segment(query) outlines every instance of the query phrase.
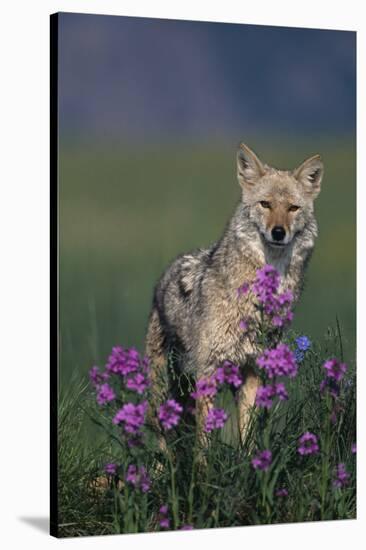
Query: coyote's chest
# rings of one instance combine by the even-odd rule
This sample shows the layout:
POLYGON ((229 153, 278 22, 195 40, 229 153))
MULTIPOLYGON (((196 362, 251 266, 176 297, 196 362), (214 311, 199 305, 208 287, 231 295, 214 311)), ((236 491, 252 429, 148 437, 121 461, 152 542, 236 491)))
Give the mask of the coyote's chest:
POLYGON ((211 357, 213 362, 221 361, 226 359, 238 362, 242 362, 247 354, 253 352, 253 347, 252 343, 254 339, 250 327, 254 325, 255 319, 258 314, 258 310, 253 299, 253 295, 242 296, 236 289, 232 296, 228 296, 222 297, 216 296, 216 300, 211 301, 204 324, 200 328, 199 341, 201 346, 205 343, 209 344, 211 357))
MULTIPOLYGON (((258 300, 251 288, 255 278, 255 272, 251 276, 247 273, 248 283, 248 289, 242 293, 237 287, 239 285, 230 285, 230 290, 221 288, 221 292, 214 294, 210 293, 210 299, 206 304, 208 308, 204 330, 205 339, 211 341, 213 350, 220 350, 220 355, 239 361, 245 358, 248 353, 256 353, 258 342, 257 330, 261 319, 261 312, 258 300)), ((283 256, 273 257, 273 264, 281 277, 279 292, 290 290, 295 291, 298 283, 293 276, 288 259, 283 256)))

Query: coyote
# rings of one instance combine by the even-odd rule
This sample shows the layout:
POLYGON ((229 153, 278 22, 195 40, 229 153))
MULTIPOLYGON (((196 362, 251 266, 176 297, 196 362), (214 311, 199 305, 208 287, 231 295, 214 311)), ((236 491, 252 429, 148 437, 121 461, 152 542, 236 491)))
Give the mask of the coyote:
MULTIPOLYGON (((303 287, 304 273, 312 253, 317 233, 317 224, 314 214, 313 202, 319 193, 323 172, 323 164, 320 155, 312 156, 293 171, 279 170, 264 164, 250 148, 241 142, 237 155, 237 176, 241 189, 241 198, 221 238, 209 247, 184 254, 176 258, 162 275, 155 288, 146 341, 146 354, 151 360, 151 382, 152 406, 156 407, 161 399, 161 383, 166 379, 167 356, 172 348, 178 351, 178 359, 173 368, 192 377, 196 380, 213 374, 218 366, 226 360, 240 366, 244 381, 237 394, 239 432, 243 441, 247 427, 250 409, 254 404, 259 381, 249 359, 255 357, 259 350, 239 326, 240 320, 256 315, 254 300, 246 295, 238 299, 237 288, 244 283, 250 283, 255 279, 257 269, 271 263, 281 275, 281 288, 291 290, 296 301, 303 287)), ((196 419, 198 432, 205 438, 203 429, 207 412, 213 404, 209 397, 197 399, 196 408, 196 419)))

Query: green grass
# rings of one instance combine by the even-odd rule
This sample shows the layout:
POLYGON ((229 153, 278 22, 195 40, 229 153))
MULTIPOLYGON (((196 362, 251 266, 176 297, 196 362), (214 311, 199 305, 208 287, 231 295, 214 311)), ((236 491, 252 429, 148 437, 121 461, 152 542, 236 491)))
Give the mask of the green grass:
MULTIPOLYGON (((136 345, 142 349, 154 284, 169 262, 179 253, 210 244, 219 237, 239 197, 239 188, 235 176, 235 152, 230 148, 212 145, 207 147, 167 146, 147 149, 119 147, 89 148, 64 144, 60 152, 60 324, 61 334, 60 357, 62 384, 68 386, 72 374, 84 375, 92 363, 101 363, 113 344, 136 345)), ((295 328, 315 339, 324 337, 329 324, 334 325, 337 317, 341 325, 346 359, 353 362, 355 354, 355 151, 353 142, 315 142, 289 145, 275 141, 271 144, 257 143, 256 149, 267 162, 283 167, 295 167, 304 157, 318 151, 322 153, 325 165, 323 188, 316 205, 320 233, 309 269, 306 288, 296 314, 295 328)))
POLYGON ((203 528, 356 518, 356 457, 351 451, 352 443, 356 441, 355 425, 356 403, 355 371, 351 367, 342 383, 340 397, 334 402, 319 392, 319 384, 324 377, 323 360, 331 355, 341 356, 342 345, 337 330, 330 332, 321 345, 314 343, 300 367, 298 376, 286 383, 290 399, 286 402, 279 402, 267 413, 259 409, 253 410, 251 429, 243 446, 239 445, 235 430, 235 417, 231 398, 225 392, 218 400, 232 416, 221 433, 213 432, 207 452, 207 464, 202 467, 197 459, 194 424, 183 424, 168 435, 169 455, 162 454, 153 435, 147 429, 143 448, 128 449, 120 436, 120 430, 110 423, 117 406, 112 404, 100 409, 95 403, 95 397, 89 388, 75 387, 75 394, 64 396, 60 406, 60 425, 59 470, 60 536, 73 536, 159 531, 159 508, 164 504, 168 504, 172 530, 187 524, 193 525, 195 529, 203 528), (117 486, 117 480, 110 478, 108 488, 94 489, 94 480, 103 474, 103 467, 108 462, 114 462, 119 466, 118 475, 123 480, 129 464, 145 465, 152 480, 151 490, 145 495, 126 483, 117 486), (297 451, 298 438, 306 431, 314 432, 318 437, 320 453, 310 456, 300 456, 297 451), (255 471, 250 463, 256 449, 270 448, 273 454, 272 467, 266 472, 255 471), (333 487, 336 464, 344 463, 350 475, 349 483, 340 490, 333 487), (100 437, 86 443, 82 433, 92 421, 99 431, 100 437), (287 488, 288 497, 275 496, 278 488, 287 488), (331 413, 336 409, 336 420, 331 422, 331 413))
MULTIPOLYGON (((120 493, 111 485, 108 491, 96 491, 92 481, 102 473, 104 463, 114 460, 125 469, 128 458, 119 446, 89 419, 91 415, 100 422, 89 389, 85 387, 87 371, 94 363, 103 366, 112 347, 117 343, 142 349, 154 284, 168 263, 179 253, 210 244, 220 236, 239 196, 239 189, 235 179, 235 162, 233 148, 212 145, 199 148, 175 145, 145 149, 112 146, 92 149, 63 144, 60 153, 60 361, 61 399, 59 406, 59 485, 60 535, 75 536, 153 530, 159 529, 157 512, 162 503, 169 502, 173 528, 191 520, 195 528, 355 517, 355 458, 349 450, 355 438, 355 388, 354 384, 356 319, 355 246, 355 145, 350 140, 288 144, 278 142, 257 144, 255 148, 263 159, 280 167, 295 167, 305 157, 317 152, 322 154, 326 169, 322 192, 316 204, 320 233, 309 269, 305 291, 295 313, 294 331, 299 334, 307 334, 314 343, 313 349, 290 388, 290 400, 274 412, 271 430, 275 466, 265 480, 252 470, 249 449, 257 444, 258 430, 253 430, 245 448, 237 448, 235 412, 231 399, 224 395, 224 405, 231 415, 221 438, 216 438, 211 446, 205 475, 198 474, 192 461, 194 433, 189 425, 171 441, 173 462, 158 473, 149 467, 153 482, 152 491, 147 495, 120 493), (338 419, 330 449, 324 455, 325 427, 330 412, 318 392, 322 361, 332 355, 343 356, 350 366, 349 378, 353 384, 342 392, 338 419), (320 435, 322 454, 302 461, 296 451, 296 438, 307 429, 320 435), (331 482, 335 463, 344 461, 351 474, 351 484, 342 491, 334 491, 331 482), (290 497, 280 500, 272 492, 279 484, 288 487, 290 497)), ((153 445, 145 452, 144 459, 149 466, 162 459, 153 445)))

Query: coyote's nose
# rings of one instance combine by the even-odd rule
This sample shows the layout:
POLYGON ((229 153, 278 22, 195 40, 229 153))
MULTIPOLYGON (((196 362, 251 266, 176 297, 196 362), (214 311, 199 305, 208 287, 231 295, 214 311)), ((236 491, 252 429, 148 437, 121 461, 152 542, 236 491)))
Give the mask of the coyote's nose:
POLYGON ((278 242, 283 241, 284 237, 285 237, 286 233, 285 229, 281 226, 275 226, 272 230, 272 236, 273 240, 278 242))

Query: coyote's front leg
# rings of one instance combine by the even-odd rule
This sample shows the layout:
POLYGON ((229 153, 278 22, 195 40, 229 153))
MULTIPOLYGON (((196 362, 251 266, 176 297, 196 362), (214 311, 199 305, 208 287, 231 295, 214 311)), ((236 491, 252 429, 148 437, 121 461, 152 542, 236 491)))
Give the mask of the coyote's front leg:
POLYGON ((158 444, 161 451, 166 454, 167 449, 166 440, 162 433, 158 418, 158 410, 163 401, 167 398, 168 390, 167 359, 164 347, 164 340, 163 331, 160 322, 158 312, 154 309, 151 315, 146 338, 146 355, 149 359, 150 367, 150 395, 147 419, 150 426, 156 434, 158 438, 158 444))
POLYGON ((166 376, 166 362, 161 358, 157 363, 157 358, 155 358, 154 362, 151 366, 150 373, 150 396, 147 417, 148 424, 156 435, 157 436, 159 449, 165 454, 167 451, 167 447, 166 440, 162 432, 158 417, 158 413, 159 407, 166 398, 167 392, 167 385, 166 388, 162 381, 166 376))
POLYGON ((197 397, 196 402, 196 440, 197 458, 198 462, 202 467, 207 465, 206 451, 207 452, 209 441, 209 434, 206 432, 205 427, 207 416, 209 412, 213 407, 214 403, 214 397, 206 396, 197 397))
POLYGON ((248 433, 251 410, 254 405, 258 386, 260 385, 260 380, 252 367, 247 367, 244 372, 244 382, 238 391, 238 413, 239 435, 242 446, 248 433))

